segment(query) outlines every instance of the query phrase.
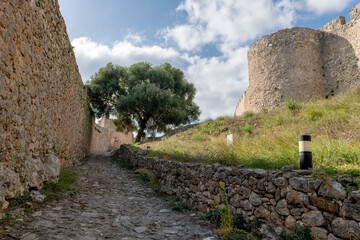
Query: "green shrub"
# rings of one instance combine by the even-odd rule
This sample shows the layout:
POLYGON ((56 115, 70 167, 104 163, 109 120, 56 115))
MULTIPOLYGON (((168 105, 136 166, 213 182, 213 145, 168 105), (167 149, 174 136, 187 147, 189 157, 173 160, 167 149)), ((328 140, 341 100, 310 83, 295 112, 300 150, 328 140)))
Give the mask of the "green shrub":
POLYGON ((174 169, 173 169, 171 173, 173 177, 174 175, 175 179, 179 178, 180 174, 180 172, 178 168, 174 169))
POLYGON ((297 101, 296 101, 291 98, 287 98, 285 101, 285 105, 286 109, 291 110, 289 111, 293 111, 296 110, 298 108, 298 104, 297 101))
POLYGON ((150 181, 149 177, 145 174, 140 174, 139 177, 142 181, 146 182, 150 182, 150 181))
POLYGON ((238 213, 233 216, 233 221, 234 227, 236 227, 238 229, 244 230, 248 232, 252 231, 251 230, 251 224, 248 223, 245 219, 242 213, 238 213))
POLYGON ((155 174, 150 171, 146 169, 138 169, 134 171, 136 173, 148 175, 146 176, 149 178, 150 182, 150 186, 154 192, 159 192, 160 188, 160 185, 156 178, 155 174))
MULTIPOLYGON (((132 170, 136 167, 130 162, 130 157, 128 157, 124 159, 116 158, 113 160, 122 168, 126 168, 130 170, 132 170)), ((136 152, 135 149, 134 151, 136 152)))
POLYGON ((242 131, 243 131, 251 135, 253 133, 252 128, 247 122, 244 126, 243 128, 242 126, 242 131))
POLYGON ((32 197, 28 195, 24 195, 17 197, 11 200, 10 203, 10 207, 17 206, 18 206, 27 202, 31 202, 32 201, 32 197))
POLYGON ((220 226, 220 222, 221 216, 224 211, 225 210, 217 206, 217 208, 209 210, 205 216, 205 217, 203 218, 211 223, 217 224, 215 225, 220 226))
POLYGON ((280 240, 313 240, 312 236, 311 235, 311 229, 308 227, 294 227, 293 226, 291 234, 284 231, 280 234, 280 240))

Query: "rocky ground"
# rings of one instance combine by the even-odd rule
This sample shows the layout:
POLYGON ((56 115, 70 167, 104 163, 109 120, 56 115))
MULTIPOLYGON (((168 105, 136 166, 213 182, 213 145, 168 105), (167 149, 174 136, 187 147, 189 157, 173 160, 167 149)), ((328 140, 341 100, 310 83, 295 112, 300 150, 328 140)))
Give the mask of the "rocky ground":
POLYGON ((141 181, 132 171, 119 168, 116 163, 104 155, 97 155, 78 167, 79 179, 77 183, 80 191, 76 196, 59 201, 55 201, 27 214, 21 216, 24 209, 15 210, 19 216, 13 225, 4 227, 6 231, 4 239, 21 239, 25 240, 46 239, 82 239, 86 240, 109 239, 120 239, 124 240, 137 239, 216 239, 209 224, 201 219, 197 214, 189 211, 179 212, 171 210, 169 203, 155 195, 147 184, 141 181))

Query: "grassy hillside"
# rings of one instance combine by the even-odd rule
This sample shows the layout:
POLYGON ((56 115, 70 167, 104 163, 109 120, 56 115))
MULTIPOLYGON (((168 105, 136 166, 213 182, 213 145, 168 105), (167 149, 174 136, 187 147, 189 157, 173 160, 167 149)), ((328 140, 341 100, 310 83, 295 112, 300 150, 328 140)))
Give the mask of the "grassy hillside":
POLYGON ((312 135, 313 159, 314 168, 326 167, 331 170, 351 170, 360 169, 360 88, 348 94, 314 102, 298 104, 294 110, 283 107, 269 111, 264 110, 257 114, 249 112, 240 117, 220 117, 215 120, 209 120, 189 127, 184 130, 170 136, 165 136, 158 140, 138 145, 133 145, 138 151, 142 151, 146 154, 146 147, 151 146, 147 156, 156 156, 164 159, 194 162, 213 163, 218 162, 224 165, 237 165, 241 164, 251 168, 278 169, 285 165, 294 164, 297 169, 299 167, 298 136, 304 134, 312 135), (228 148, 226 142, 226 135, 230 132, 234 134, 234 144, 228 148))

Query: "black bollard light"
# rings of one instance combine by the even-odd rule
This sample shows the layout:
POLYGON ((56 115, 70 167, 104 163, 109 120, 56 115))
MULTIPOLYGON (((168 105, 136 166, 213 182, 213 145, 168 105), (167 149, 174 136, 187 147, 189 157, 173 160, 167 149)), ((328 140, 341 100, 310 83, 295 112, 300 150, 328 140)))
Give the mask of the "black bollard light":
POLYGON ((299 136, 299 146, 300 164, 300 169, 305 170, 311 168, 312 168, 312 157, 311 140, 311 136, 309 135, 303 135, 299 136))

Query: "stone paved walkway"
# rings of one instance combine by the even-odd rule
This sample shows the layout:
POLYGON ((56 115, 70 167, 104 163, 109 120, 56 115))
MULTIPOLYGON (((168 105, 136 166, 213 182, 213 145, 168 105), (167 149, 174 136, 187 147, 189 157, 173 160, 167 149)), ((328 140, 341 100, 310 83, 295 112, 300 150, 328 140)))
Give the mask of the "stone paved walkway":
POLYGON ((78 185, 82 191, 75 197, 51 203, 41 210, 32 213, 33 219, 29 222, 24 221, 18 229, 11 229, 11 232, 18 231, 22 239, 28 240, 43 239, 81 239, 85 240, 114 239, 124 240, 137 239, 217 239, 212 232, 209 224, 201 220, 198 216, 191 212, 177 212, 170 209, 168 203, 162 199, 155 196, 150 188, 137 177, 132 171, 119 168, 111 159, 105 156, 97 155, 77 168, 79 175, 78 185))

